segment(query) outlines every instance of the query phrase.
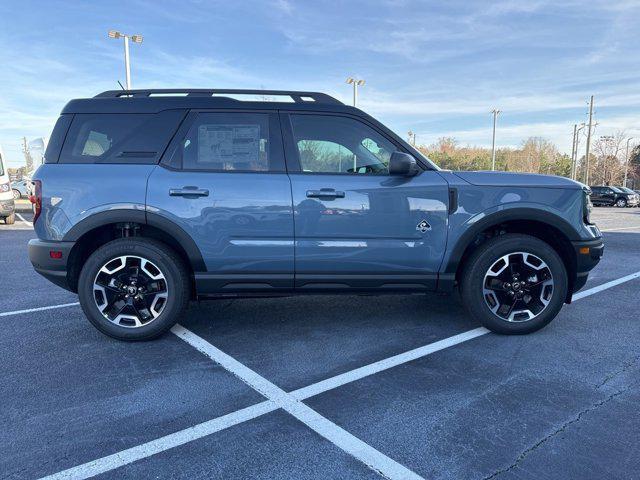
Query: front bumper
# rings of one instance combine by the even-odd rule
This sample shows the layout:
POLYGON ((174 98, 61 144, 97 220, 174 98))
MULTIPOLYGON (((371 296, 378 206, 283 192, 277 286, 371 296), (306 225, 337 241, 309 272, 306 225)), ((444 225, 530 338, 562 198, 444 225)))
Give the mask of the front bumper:
POLYGON ((67 265, 68 259, 75 242, 50 242, 37 239, 31 239, 28 244, 29 258, 35 270, 40 274, 53 283, 69 291, 74 291, 69 284, 67 274, 68 270, 67 265))
POLYGON ((599 262, 604 252, 604 243, 602 238, 598 238, 598 239, 586 241, 578 241, 572 242, 576 257, 576 276, 571 293, 576 292, 584 286, 588 278, 589 273, 599 262))
POLYGON ((11 200, 0 200, 0 216, 8 216, 14 213, 15 209, 15 204, 13 199, 9 199, 11 200))

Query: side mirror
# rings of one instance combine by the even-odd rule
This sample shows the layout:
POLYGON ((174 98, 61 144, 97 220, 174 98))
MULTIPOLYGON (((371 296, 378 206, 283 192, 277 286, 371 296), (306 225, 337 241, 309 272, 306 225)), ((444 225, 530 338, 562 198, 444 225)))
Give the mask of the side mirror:
POLYGON ((416 175, 419 171, 416 160, 412 155, 398 151, 394 151, 391 156, 389 163, 389 175, 395 175, 412 176, 416 175))

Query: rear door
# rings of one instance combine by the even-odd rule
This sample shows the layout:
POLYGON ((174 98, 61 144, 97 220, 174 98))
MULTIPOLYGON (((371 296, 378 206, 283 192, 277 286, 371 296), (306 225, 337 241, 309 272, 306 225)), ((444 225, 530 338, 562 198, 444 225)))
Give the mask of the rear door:
POLYGON ((430 289, 434 287, 445 247, 448 198, 448 185, 436 171, 424 171, 413 177, 390 176, 388 170, 389 156, 401 147, 383 133, 357 117, 332 114, 292 112, 282 115, 281 120, 285 134, 288 168, 291 180, 294 208, 296 251, 296 289, 339 289, 400 288, 430 289))
POLYGON ((293 219, 290 183, 286 173, 278 115, 267 111, 216 111, 191 112, 159 167, 151 175, 148 186, 147 211, 164 216, 179 226, 192 237, 201 252, 207 271, 196 273, 199 293, 221 293, 239 291, 266 291, 276 289, 290 289, 293 285, 294 254, 293 237, 293 219))

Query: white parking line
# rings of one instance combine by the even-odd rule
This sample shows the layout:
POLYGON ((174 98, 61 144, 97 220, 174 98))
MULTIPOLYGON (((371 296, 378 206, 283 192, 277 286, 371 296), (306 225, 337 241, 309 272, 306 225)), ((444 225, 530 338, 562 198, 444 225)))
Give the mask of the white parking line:
POLYGON ((64 308, 79 305, 79 302, 74 302, 72 303, 61 304, 57 305, 40 307, 28 309, 12 311, 0 313, 0 317, 10 316, 34 312, 64 308))
POLYGON ((602 229, 599 231, 603 232, 607 232, 623 230, 640 229, 640 226, 635 226, 631 227, 622 227, 618 228, 602 229))
POLYGON ((247 421, 280 408, 271 401, 265 401, 231 413, 157 439, 75 467, 44 477, 40 480, 77 480, 89 478, 176 447, 247 421))
POLYGON ((232 357, 217 348, 205 340, 180 325, 172 327, 172 332, 187 343, 203 353, 244 382, 316 432, 344 451, 362 462, 368 467, 389 479, 400 480, 421 479, 421 477, 351 434, 292 396, 232 357))
POLYGON ((16 212, 16 216, 23 222, 32 228, 33 224, 25 219, 20 213, 16 212))
POLYGON ((613 287, 640 277, 640 272, 636 272, 625 276, 605 283, 580 292, 575 293, 572 298, 572 301, 576 301, 599 292, 613 287))
MULTIPOLYGON (((127 449, 57 473, 43 478, 48 480, 73 479, 83 479, 118 468, 133 462, 201 438, 234 425, 247 421, 280 408, 276 403, 269 400, 165 436, 138 446, 127 449), (264 408, 264 413, 258 413, 264 408)), ((477 328, 359 368, 324 380, 291 392, 287 395, 297 400, 303 400, 385 370, 465 342, 490 332, 483 328, 477 328)), ((640 277, 640 271, 578 293, 573 296, 573 302, 605 290, 640 277)), ((0 316, 32 311, 41 309, 32 309, 13 312, 6 312, 0 316)), ((78 304, 65 304, 46 308, 59 308, 78 304)))

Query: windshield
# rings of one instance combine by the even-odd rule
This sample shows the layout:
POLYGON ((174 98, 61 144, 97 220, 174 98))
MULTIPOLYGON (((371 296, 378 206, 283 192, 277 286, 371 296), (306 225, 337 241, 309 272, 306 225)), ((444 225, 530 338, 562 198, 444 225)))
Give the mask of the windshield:
POLYGON ((623 191, 618 188, 614 187, 610 187, 614 192, 619 193, 624 193, 623 191))
POLYGON ((627 187, 617 187, 624 192, 629 193, 635 193, 634 191, 627 187))

